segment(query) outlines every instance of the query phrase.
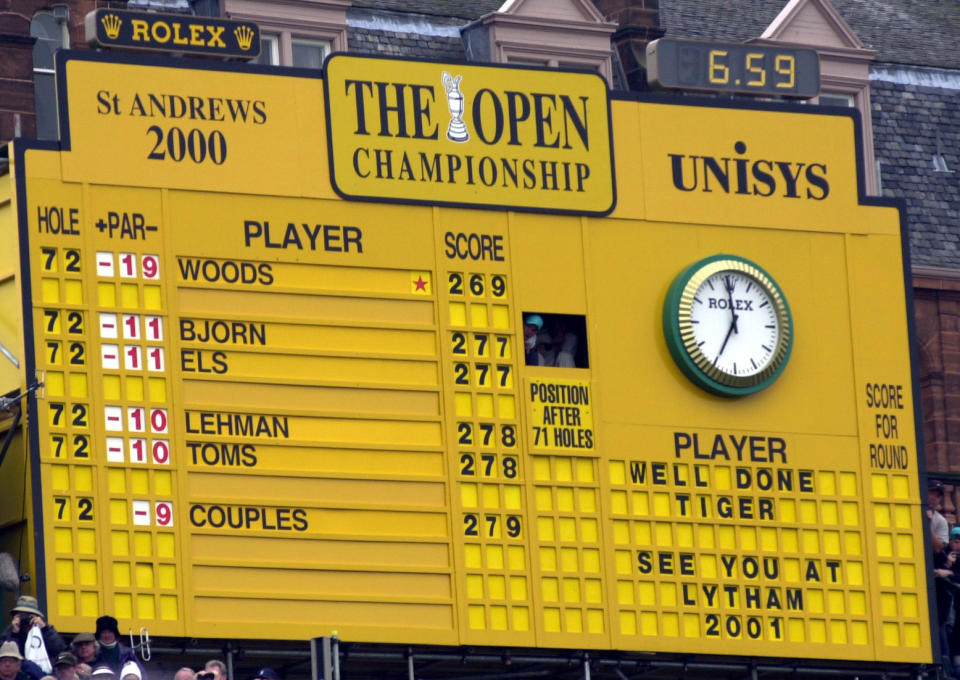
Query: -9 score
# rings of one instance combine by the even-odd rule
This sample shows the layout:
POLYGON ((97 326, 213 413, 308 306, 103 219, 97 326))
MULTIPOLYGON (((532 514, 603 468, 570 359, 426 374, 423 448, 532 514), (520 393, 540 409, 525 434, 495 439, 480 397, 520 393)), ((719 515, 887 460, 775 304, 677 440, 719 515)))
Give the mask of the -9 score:
POLYGON ((742 68, 737 68, 741 64, 735 64, 728 50, 718 49, 711 49, 708 54, 708 79, 710 84, 720 86, 731 85, 739 87, 763 89, 771 87, 775 90, 793 90, 796 85, 797 64, 795 56, 787 54, 773 55, 772 69, 765 58, 769 56, 759 52, 749 52, 745 54, 742 68), (738 78, 731 73, 743 71, 743 78, 738 78))

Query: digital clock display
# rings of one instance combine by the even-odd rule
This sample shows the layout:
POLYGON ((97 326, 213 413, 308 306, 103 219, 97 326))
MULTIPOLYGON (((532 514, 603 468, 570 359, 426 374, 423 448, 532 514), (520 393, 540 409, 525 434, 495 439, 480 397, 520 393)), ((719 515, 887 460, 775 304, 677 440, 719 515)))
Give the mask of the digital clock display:
POLYGON ((815 50, 738 44, 668 39, 660 39, 647 46, 648 81, 653 84, 672 89, 728 92, 794 98, 811 98, 819 94, 819 58, 815 50))

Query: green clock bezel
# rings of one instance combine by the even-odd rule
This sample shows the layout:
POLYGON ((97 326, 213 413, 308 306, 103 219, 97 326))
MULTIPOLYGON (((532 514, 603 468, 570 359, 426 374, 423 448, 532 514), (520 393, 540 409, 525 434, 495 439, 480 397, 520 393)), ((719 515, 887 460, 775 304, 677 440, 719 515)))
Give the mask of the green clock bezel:
POLYGON ((738 397, 758 392, 769 386, 779 377, 786 365, 792 350, 794 331, 792 316, 786 298, 776 281, 759 265, 742 257, 726 254, 718 254, 698 261, 683 270, 670 285, 663 306, 663 330, 669 351, 682 372, 695 384, 708 392, 725 397, 738 397), (773 302, 778 319, 780 332, 773 358, 764 370, 751 376, 731 375, 720 370, 701 354, 694 337, 690 320, 693 297, 703 281, 720 271, 734 271, 751 277, 762 287, 773 302))

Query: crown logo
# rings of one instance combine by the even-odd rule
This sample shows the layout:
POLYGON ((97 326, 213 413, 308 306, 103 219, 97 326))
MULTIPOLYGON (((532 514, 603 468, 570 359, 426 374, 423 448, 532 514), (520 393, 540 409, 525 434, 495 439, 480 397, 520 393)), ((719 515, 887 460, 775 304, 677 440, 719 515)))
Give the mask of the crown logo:
POLYGON ((241 50, 246 51, 250 49, 254 35, 254 31, 248 26, 241 25, 234 29, 234 34, 241 50))
POLYGON ((101 22, 108 37, 112 40, 118 37, 123 21, 116 14, 106 14, 101 18, 101 22))

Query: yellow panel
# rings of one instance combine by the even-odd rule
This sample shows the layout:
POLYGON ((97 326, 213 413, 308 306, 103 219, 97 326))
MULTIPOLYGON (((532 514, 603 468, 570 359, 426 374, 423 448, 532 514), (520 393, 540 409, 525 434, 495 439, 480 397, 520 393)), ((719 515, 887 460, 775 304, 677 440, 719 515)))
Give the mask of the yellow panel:
POLYGON ((125 383, 126 389, 125 393, 128 400, 135 401, 144 401, 144 382, 142 378, 135 376, 127 376, 125 383))
POLYGON ((152 377, 148 379, 150 400, 156 402, 161 402, 166 401, 166 381, 162 378, 154 378, 152 377))
POLYGON ((98 304, 102 307, 116 307, 116 289, 115 284, 107 282, 98 282, 97 286, 98 296, 98 304))
POLYGON ((79 584, 85 586, 94 586, 98 584, 98 571, 97 562, 92 560, 80 560, 78 564, 79 570, 79 584))
POLYGON ((110 516, 112 524, 127 524, 127 506, 126 501, 114 499, 110 501, 110 516))
POLYGON ((79 305, 83 303, 82 286, 80 281, 67 279, 64 283, 64 299, 68 304, 79 305))
POLYGON ((107 375, 102 378, 104 394, 105 399, 113 401, 119 400, 122 398, 121 391, 121 382, 119 376, 107 375))
POLYGON ((146 594, 140 594, 136 596, 137 616, 146 619, 152 619, 156 618, 155 601, 155 596, 146 594))
POLYGON ((133 599, 131 595, 127 593, 116 593, 114 597, 114 611, 116 612, 116 616, 122 618, 129 618, 133 616, 133 599))
POLYGON ((152 537, 149 532, 134 532, 134 552, 133 554, 139 557, 150 556, 152 555, 152 537))
POLYGON ((135 566, 135 582, 138 589, 146 589, 154 587, 154 572, 153 565, 138 563, 135 566))
POLYGON ((130 564, 125 562, 113 562, 113 578, 115 586, 123 588, 129 588, 132 582, 130 564))
POLYGON ((76 605, 74 591, 57 591, 57 611, 60 616, 74 616, 76 612, 76 605))
POLYGON ((163 308, 162 303, 162 297, 161 288, 158 286, 146 284, 143 291, 144 300, 144 308, 151 310, 159 310, 163 308))
POLYGON ((159 595, 160 605, 160 619, 167 621, 175 621, 179 619, 179 609, 177 597, 170 595, 159 595))
POLYGON ((59 281, 56 279, 43 279, 41 282, 41 298, 44 303, 60 303, 59 281))
POLYGON ((45 378, 45 388, 48 395, 52 397, 59 397, 65 395, 64 373, 60 372, 48 371, 45 378))
POLYGON ((58 585, 73 585, 75 581, 74 578, 74 564, 72 560, 57 559, 56 562, 56 577, 58 585))
POLYGON ((93 490, 93 469, 89 467, 74 467, 74 488, 78 491, 88 492, 93 490))
POLYGON ((88 388, 87 377, 85 374, 75 373, 70 373, 70 395, 75 398, 83 398, 88 396, 88 388))
POLYGON ((80 592, 80 611, 81 615, 88 618, 98 616, 101 610, 98 592, 80 592))
POLYGON ((67 490, 70 488, 69 473, 69 468, 64 465, 53 465, 51 468, 51 487, 56 490, 67 490))
POLYGON ((455 393, 455 412, 458 417, 470 416, 472 413, 472 398, 470 393, 460 392, 455 393))
POLYGON ((96 541, 96 535, 94 529, 77 528, 77 552, 83 554, 88 554, 93 555, 99 552, 96 541))
POLYGON ((129 555, 129 537, 126 531, 111 531, 111 538, 112 554, 116 556, 125 556, 129 555))
POLYGON ((508 549, 509 567, 513 570, 521 570, 526 568, 526 563, 524 549, 520 546, 509 546, 508 549))

